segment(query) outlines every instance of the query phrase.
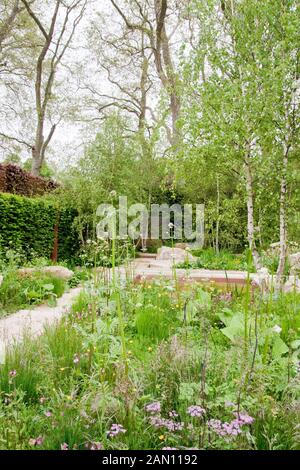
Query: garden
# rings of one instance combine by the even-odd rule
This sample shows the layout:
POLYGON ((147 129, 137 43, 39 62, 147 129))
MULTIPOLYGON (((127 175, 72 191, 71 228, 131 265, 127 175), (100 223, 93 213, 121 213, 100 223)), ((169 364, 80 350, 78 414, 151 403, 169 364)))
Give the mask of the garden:
POLYGON ((120 1, 108 0, 95 7, 92 1, 0 0, 0 86, 1 112, 0 141, 0 451, 110 451, 188 452, 226 450, 253 451, 300 450, 300 151, 299 3, 293 0, 252 0, 120 1))

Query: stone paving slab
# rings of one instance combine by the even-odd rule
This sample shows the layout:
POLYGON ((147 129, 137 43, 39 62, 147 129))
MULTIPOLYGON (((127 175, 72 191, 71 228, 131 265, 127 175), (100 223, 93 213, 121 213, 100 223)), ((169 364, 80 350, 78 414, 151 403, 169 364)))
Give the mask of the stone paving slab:
MULTIPOLYGON (((71 290, 58 299, 56 307, 50 307, 47 305, 41 305, 31 309, 21 310, 4 318, 0 319, 0 352, 8 346, 21 341, 25 333, 34 337, 42 334, 46 325, 50 325, 55 323, 65 314, 66 310, 70 308, 74 301, 81 291, 83 287, 79 287, 71 290)), ((171 280, 174 279, 174 273, 173 262, 169 260, 157 260, 152 257, 138 258, 133 261, 126 267, 120 267, 116 269, 116 278, 125 283, 128 274, 134 281, 139 282, 143 280, 150 281, 161 279, 171 280)), ((203 284, 210 283, 214 283, 219 285, 238 286, 245 285, 247 281, 248 273, 240 271, 208 270, 202 269, 176 269, 176 275, 178 280, 181 284, 198 282, 203 284)), ((106 271, 106 278, 111 278, 111 271, 106 271)), ((250 274, 251 280, 254 275, 250 274)))

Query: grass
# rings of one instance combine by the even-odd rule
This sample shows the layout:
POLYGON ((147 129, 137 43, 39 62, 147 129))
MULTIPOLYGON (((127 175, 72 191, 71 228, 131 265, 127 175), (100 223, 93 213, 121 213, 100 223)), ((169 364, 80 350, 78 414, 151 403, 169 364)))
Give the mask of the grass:
POLYGON ((5 364, 0 367, 0 449, 87 449, 91 448, 118 449, 161 449, 165 447, 212 449, 300 449, 298 426, 300 327, 300 294, 279 295, 257 293, 249 299, 244 292, 223 293, 211 288, 204 290, 198 286, 189 286, 186 291, 178 292, 172 281, 141 285, 127 284, 125 288, 112 292, 105 284, 89 282, 88 287, 76 300, 69 314, 56 326, 47 328, 43 336, 35 340, 27 339, 7 354, 5 364), (237 436, 232 433, 232 424, 239 419, 237 436), (124 427, 111 432, 114 423, 124 427), (149 404, 156 407, 156 412, 149 411, 149 404), (224 433, 224 423, 229 423, 224 433))

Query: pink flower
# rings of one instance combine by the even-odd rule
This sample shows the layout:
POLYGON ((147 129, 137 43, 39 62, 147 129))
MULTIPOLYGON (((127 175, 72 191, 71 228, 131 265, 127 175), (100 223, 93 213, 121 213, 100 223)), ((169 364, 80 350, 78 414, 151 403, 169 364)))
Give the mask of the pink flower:
POLYGON ((107 433, 108 436, 110 437, 114 437, 121 433, 125 433, 127 430, 120 424, 112 424, 111 428, 107 433))
POLYGON ((176 422, 171 419, 166 419, 159 416, 151 416, 150 419, 150 423, 153 427, 158 428, 165 428, 169 431, 171 432, 180 431, 184 428, 184 423, 182 422, 176 422))
POLYGON ((246 413, 241 413, 235 412, 234 415, 236 416, 236 420, 239 424, 240 426, 245 425, 250 425, 254 422, 254 418, 250 416, 246 413))
POLYGON ((160 402, 154 402, 145 406, 146 413, 147 412, 152 414, 155 413, 160 413, 161 409, 161 405, 160 402))
POLYGON ((64 442, 64 443, 61 444, 61 450, 69 450, 69 448, 68 444, 64 442))
POLYGON ((36 446, 38 446, 42 445, 44 440, 42 436, 39 436, 35 439, 30 439, 29 441, 29 445, 33 447, 36 446))
POLYGON ((242 413, 234 412, 235 419, 228 423, 227 422, 223 423, 219 420, 215 419, 212 419, 207 422, 208 427, 217 434, 222 437, 235 437, 243 432, 242 426, 250 425, 254 422, 254 418, 246 413, 242 413))
POLYGON ((9 376, 12 378, 13 378, 17 375, 17 371, 16 370, 12 370, 9 372, 9 376))
POLYGON ((45 413, 44 413, 46 417, 51 417, 52 415, 53 414, 49 411, 45 411, 45 413))
POLYGON ((188 407, 187 413, 192 417, 202 417, 205 413, 205 409, 200 406, 196 405, 195 405, 188 407))

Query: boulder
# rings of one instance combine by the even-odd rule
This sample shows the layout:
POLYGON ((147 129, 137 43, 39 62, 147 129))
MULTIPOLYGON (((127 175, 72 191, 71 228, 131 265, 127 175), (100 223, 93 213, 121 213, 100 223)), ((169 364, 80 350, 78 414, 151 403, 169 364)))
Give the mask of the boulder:
POLYGON ((179 248, 185 250, 186 250, 186 249, 188 245, 186 243, 180 242, 179 243, 175 243, 174 246, 174 248, 179 248))
POLYGON ((71 279, 74 274, 73 271, 69 270, 69 269, 62 266, 44 266, 46 267, 36 268, 22 268, 18 270, 18 273, 22 276, 30 276, 36 272, 40 272, 50 274, 56 277, 67 281, 67 280, 71 279))
POLYGON ((290 269, 291 274, 295 274, 300 273, 300 252, 299 252, 297 253, 296 253, 289 255, 289 259, 290 269))
POLYGON ((187 261, 191 262, 196 260, 197 259, 193 256, 187 250, 180 248, 176 248, 166 247, 162 246, 158 251, 156 259, 159 260, 170 260, 176 262, 174 263, 179 263, 187 261))

